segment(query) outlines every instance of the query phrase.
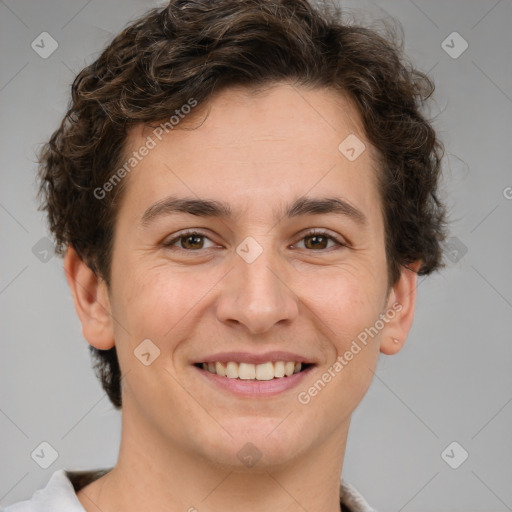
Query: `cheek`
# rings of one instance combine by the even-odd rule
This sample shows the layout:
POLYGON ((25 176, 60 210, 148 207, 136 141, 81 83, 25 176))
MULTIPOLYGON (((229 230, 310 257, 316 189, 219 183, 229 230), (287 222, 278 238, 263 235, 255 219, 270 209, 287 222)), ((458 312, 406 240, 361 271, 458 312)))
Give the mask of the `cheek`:
POLYGON ((330 355, 329 360, 310 388, 303 389, 303 394, 298 398, 301 404, 311 404, 318 414, 333 425, 349 415, 365 395, 372 380, 374 370, 378 361, 380 333, 370 330, 379 318, 382 291, 377 281, 370 279, 363 279, 359 273, 340 268, 337 273, 332 273, 314 281, 319 286, 302 297, 306 302, 305 311, 311 310, 317 326, 328 341, 330 355))
MULTIPOLYGON (((147 396, 159 397, 166 388, 174 386, 173 376, 175 369, 173 360, 181 340, 185 339, 189 336, 198 320, 194 316, 196 308, 200 308, 201 299, 212 286, 197 277, 192 277, 167 265, 153 267, 141 266, 135 269, 126 267, 117 273, 116 290, 117 302, 112 304, 117 352, 122 372, 126 377, 124 393, 127 401, 134 402, 151 417, 156 412, 147 400, 147 396), (141 355, 149 352, 150 365, 145 365, 141 355)), ((165 398, 176 407, 183 407, 181 394, 177 393, 171 397, 165 398)))
POLYGON ((380 333, 373 328, 379 319, 383 290, 381 282, 373 278, 372 274, 352 266, 344 265, 311 279, 310 275, 301 285, 303 289, 309 291, 301 296, 306 305, 305 311, 312 311, 316 326, 327 339, 330 355, 324 373, 315 389, 311 390, 313 394, 324 387, 324 383, 329 389, 326 393, 322 392, 323 400, 318 401, 319 407, 324 400, 339 405, 338 411, 350 411, 362 398, 370 385, 373 373, 369 369, 374 369, 377 363, 379 352, 380 333), (310 284, 315 283, 314 289, 310 284))
MULTIPOLYGON (((195 318, 208 302, 215 286, 225 273, 220 271, 200 272, 193 267, 181 267, 165 262, 161 264, 149 267, 143 265, 125 272, 125 276, 119 276, 120 284, 118 293, 121 298, 112 313, 126 324, 126 329, 133 340, 151 338, 161 347, 168 348, 173 339, 180 339, 180 335, 192 328, 190 324, 195 324, 201 319, 195 318)), ((119 334, 126 337, 126 330, 119 334)))
POLYGON ((328 336, 339 351, 345 351, 345 346, 364 329, 374 324, 378 318, 384 295, 384 289, 383 282, 374 278, 373 274, 367 271, 364 267, 346 264, 311 275, 303 276, 298 284, 298 289, 302 290, 301 299, 327 329, 328 336))

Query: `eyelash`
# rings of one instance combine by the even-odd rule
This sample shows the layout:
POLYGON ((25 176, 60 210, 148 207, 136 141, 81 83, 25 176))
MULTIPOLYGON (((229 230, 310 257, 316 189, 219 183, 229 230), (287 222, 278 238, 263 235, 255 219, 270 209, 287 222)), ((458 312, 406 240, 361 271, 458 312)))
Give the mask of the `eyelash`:
MULTIPOLYGON (((194 235, 209 239, 209 237, 204 233, 200 231, 191 229, 193 230, 186 230, 180 233, 169 241, 162 244, 167 249, 184 251, 190 253, 197 253, 203 250, 208 250, 204 249, 191 250, 178 247, 173 247, 176 242, 183 238, 194 235)), ((323 236, 335 242, 339 248, 344 247, 348 247, 348 244, 342 242, 328 232, 320 230, 311 230, 304 234, 303 234, 299 241, 311 236, 323 236)), ((319 253, 328 251, 328 249, 324 249, 314 250, 312 249, 307 252, 319 253)))

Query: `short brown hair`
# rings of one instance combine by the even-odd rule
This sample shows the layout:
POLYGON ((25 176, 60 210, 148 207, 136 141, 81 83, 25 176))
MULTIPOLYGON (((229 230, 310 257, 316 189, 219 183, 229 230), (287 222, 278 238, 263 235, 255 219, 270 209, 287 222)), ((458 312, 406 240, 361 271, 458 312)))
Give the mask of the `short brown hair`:
MULTIPOLYGON (((232 86, 256 87, 284 81, 310 87, 329 87, 347 94, 360 111, 366 137, 377 150, 379 167, 378 180, 383 207, 389 287, 397 283, 402 267, 421 259, 420 275, 426 275, 443 266, 441 244, 446 236, 445 208, 438 197, 438 185, 443 148, 431 125, 419 111, 435 87, 427 76, 413 67, 403 56, 401 43, 367 28, 342 22, 339 10, 324 6, 313 6, 306 0, 172 0, 166 7, 152 9, 117 35, 95 62, 84 68, 73 82, 70 106, 60 126, 40 151, 39 166, 41 208, 46 210, 58 254, 64 254, 67 246, 72 246, 83 260, 109 284, 112 243, 117 209, 123 190, 122 186, 114 187, 101 201, 94 197, 94 190, 104 185, 123 162, 127 129, 137 123, 149 123, 165 119, 192 98, 199 104, 206 102, 217 91, 232 86)), ((96 361, 95 370, 115 408, 121 408, 121 376, 115 347, 105 351, 89 346, 96 361)))

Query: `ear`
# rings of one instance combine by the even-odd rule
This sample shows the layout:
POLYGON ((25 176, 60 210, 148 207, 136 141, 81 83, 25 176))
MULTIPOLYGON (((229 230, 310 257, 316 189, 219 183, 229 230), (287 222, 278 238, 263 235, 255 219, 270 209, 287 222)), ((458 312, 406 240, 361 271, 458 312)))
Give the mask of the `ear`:
POLYGON ((115 345, 114 338, 110 303, 108 295, 108 289, 104 280, 97 276, 79 256, 73 248, 69 245, 64 260, 64 268, 67 280, 73 296, 75 308, 80 319, 84 338, 93 346, 102 350, 110 349, 115 345))
POLYGON ((404 344, 413 322, 416 299, 417 279, 417 272, 421 265, 421 260, 408 265, 408 268, 402 267, 402 271, 399 280, 390 292, 387 302, 387 306, 384 314, 388 319, 382 332, 380 348, 380 352, 389 355, 393 355, 400 351, 404 344))

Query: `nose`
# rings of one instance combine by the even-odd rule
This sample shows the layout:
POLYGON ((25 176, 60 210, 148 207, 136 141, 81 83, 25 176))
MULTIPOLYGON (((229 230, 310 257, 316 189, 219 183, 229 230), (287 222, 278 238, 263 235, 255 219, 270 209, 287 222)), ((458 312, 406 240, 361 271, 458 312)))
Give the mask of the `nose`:
POLYGON ((234 255, 233 262, 234 267, 221 282, 221 288, 217 304, 217 316, 220 321, 230 323, 242 324, 253 334, 258 334, 266 332, 278 323, 290 323, 298 316, 298 298, 292 289, 288 273, 283 271, 282 265, 277 261, 277 257, 273 257, 271 249, 267 247, 255 260, 249 263, 237 254, 234 255))

